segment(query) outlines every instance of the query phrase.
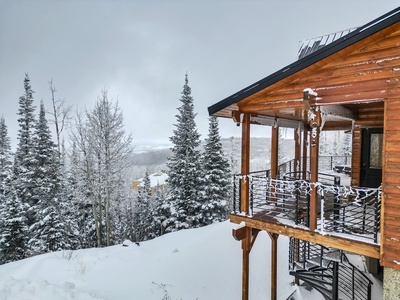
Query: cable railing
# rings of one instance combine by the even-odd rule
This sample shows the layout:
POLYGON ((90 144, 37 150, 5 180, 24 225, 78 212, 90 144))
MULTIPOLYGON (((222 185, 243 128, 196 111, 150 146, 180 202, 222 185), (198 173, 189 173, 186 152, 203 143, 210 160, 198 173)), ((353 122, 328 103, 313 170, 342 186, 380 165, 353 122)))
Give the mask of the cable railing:
POLYGON ((270 171, 252 172, 246 176, 234 175, 234 189, 233 214, 245 213, 241 211, 241 180, 248 180, 249 190, 249 202, 248 213, 250 217, 263 219, 267 217, 276 219, 289 225, 300 225, 309 228, 310 212, 310 191, 316 188, 318 197, 317 206, 317 230, 323 233, 338 233, 361 237, 369 240, 377 244, 380 230, 381 188, 375 188, 353 187, 340 185, 340 177, 335 175, 320 173, 318 182, 314 183, 303 179, 298 179, 300 176, 294 172, 288 174, 279 179, 270 178, 270 171))

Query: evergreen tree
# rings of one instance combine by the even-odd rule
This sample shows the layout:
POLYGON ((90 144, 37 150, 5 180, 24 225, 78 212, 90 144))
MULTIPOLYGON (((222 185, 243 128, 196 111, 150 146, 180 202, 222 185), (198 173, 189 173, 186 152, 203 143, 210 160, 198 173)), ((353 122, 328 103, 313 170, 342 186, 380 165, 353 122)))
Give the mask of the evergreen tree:
POLYGON ((3 115, 0 119, 0 202, 1 204, 4 194, 5 190, 6 180, 10 178, 12 169, 12 160, 11 145, 11 141, 8 135, 8 130, 3 115))
POLYGON ((4 206, 7 208, 2 210, 0 215, 2 223, 2 229, 0 235, 0 263, 6 263, 23 259, 27 257, 27 241, 28 233, 27 220, 25 215, 26 207, 27 205, 20 201, 11 183, 6 189, 5 196, 6 194, 4 206))
POLYGON ((143 180, 143 185, 139 185, 138 188, 137 199, 134 211, 134 221, 135 241, 137 242, 144 241, 149 239, 149 232, 151 224, 151 210, 150 206, 151 200, 151 190, 149 174, 147 171, 143 180))
POLYGON ((65 225, 65 233, 71 249, 78 249, 82 247, 80 242, 81 236, 79 229, 79 218, 80 220, 78 200, 75 196, 75 191, 77 188, 77 178, 71 173, 71 169, 75 169, 77 166, 72 164, 72 168, 68 167, 67 153, 65 147, 63 140, 61 144, 60 163, 60 188, 58 196, 60 213, 63 217, 65 225))
POLYGON ((42 102, 40 108, 39 118, 36 125, 36 129, 33 141, 34 154, 36 165, 34 172, 33 189, 33 195, 34 203, 31 209, 36 215, 36 221, 31 225, 32 237, 29 242, 32 253, 43 253, 49 251, 55 251, 71 247, 67 240, 68 235, 61 214, 58 196, 60 195, 60 181, 58 151, 56 150, 56 146, 52 140, 50 132, 45 115, 45 110, 42 102))
POLYGON ((166 202, 164 190, 157 186, 155 189, 155 194, 152 207, 151 214, 151 226, 149 232, 149 239, 155 238, 164 234, 167 223, 166 222, 168 221, 167 216, 170 214, 169 207, 166 202))
POLYGON ((13 201, 16 197, 12 184, 12 162, 11 143, 3 115, 0 119, 0 263, 2 263, 17 260, 19 256, 25 257, 25 247, 26 225, 22 217, 18 219, 18 214, 23 212, 14 208, 14 204, 18 207, 17 203, 13 201), (17 216, 17 220, 13 218, 17 216))
POLYGON ((169 205, 169 218, 166 230, 173 231, 200 226, 201 205, 199 188, 202 182, 201 175, 201 169, 200 152, 198 148, 200 144, 200 137, 196 126, 193 99, 186 74, 181 100, 182 104, 178 111, 176 128, 173 132, 173 136, 170 139, 173 144, 172 155, 168 160, 167 164, 169 171, 167 204, 169 205))
POLYGON ((210 117, 209 122, 209 130, 204 149, 203 159, 204 179, 205 182, 204 187, 205 199, 202 207, 203 215, 203 224, 205 225, 220 221, 226 220, 230 209, 230 194, 231 190, 230 171, 230 167, 222 148, 221 138, 219 134, 218 121, 216 117, 210 117))
POLYGON ((35 134, 33 140, 33 145, 35 161, 34 178, 33 198, 37 204, 39 201, 47 207, 55 197, 59 189, 59 162, 56 150, 56 146, 52 140, 50 130, 47 124, 43 102, 41 101, 39 117, 36 127, 35 134))
POLYGON ((18 143, 15 155, 14 165, 13 184, 15 188, 16 195, 21 202, 26 205, 27 210, 26 214, 28 221, 28 225, 32 225, 35 220, 30 207, 35 204, 35 200, 33 198, 33 184, 34 172, 36 164, 33 153, 33 133, 35 126, 34 112, 35 108, 33 105, 33 92, 31 88, 29 76, 26 73, 24 81, 24 86, 25 94, 19 98, 19 108, 18 115, 20 116, 18 120, 19 125, 18 136, 18 143))

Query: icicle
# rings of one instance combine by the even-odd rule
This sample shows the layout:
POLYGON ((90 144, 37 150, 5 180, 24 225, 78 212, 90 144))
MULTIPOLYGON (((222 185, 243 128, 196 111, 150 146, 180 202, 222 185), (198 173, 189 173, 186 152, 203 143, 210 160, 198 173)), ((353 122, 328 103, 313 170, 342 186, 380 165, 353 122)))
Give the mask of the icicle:
POLYGON ((321 122, 320 131, 322 131, 324 126, 327 119, 327 114, 321 112, 321 120, 322 120, 321 122))

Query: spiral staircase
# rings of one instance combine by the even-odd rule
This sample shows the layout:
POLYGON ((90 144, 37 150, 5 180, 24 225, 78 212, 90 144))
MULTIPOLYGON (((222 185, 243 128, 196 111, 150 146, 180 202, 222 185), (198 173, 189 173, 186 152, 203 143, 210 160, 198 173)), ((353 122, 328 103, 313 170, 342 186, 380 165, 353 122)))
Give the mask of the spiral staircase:
POLYGON ((293 238, 291 238, 289 252, 289 264, 290 274, 294 276, 308 286, 318 291, 328 300, 350 299, 353 300, 371 300, 371 291, 372 281, 361 271, 352 264, 350 262, 346 255, 343 251, 304 241, 293 238))

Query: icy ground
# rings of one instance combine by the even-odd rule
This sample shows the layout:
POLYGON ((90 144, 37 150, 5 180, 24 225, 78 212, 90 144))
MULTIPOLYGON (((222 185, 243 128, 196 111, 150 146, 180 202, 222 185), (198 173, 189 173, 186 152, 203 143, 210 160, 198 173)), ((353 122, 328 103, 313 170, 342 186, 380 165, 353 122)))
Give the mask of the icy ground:
MULTIPOLYGON (((106 248, 51 253, 0 266, 0 300, 83 300, 106 299, 160 300, 164 299, 179 300, 241 300, 241 245, 231 237, 231 229, 237 226, 228 222, 224 222, 197 229, 185 230, 163 236, 147 242, 140 243, 140 247, 130 242, 106 248), (163 298, 167 292, 170 298, 163 298)), ((251 253, 250 296, 251 300, 270 299, 270 263, 270 238, 263 232, 258 236, 251 253)), ((286 300, 292 293, 296 300, 318 300, 324 298, 314 291, 310 291, 292 285, 293 278, 288 275, 288 238, 280 236, 278 240, 279 249, 278 276, 278 299, 286 300)), ((374 283, 373 299, 382 299, 382 286, 374 283)))

